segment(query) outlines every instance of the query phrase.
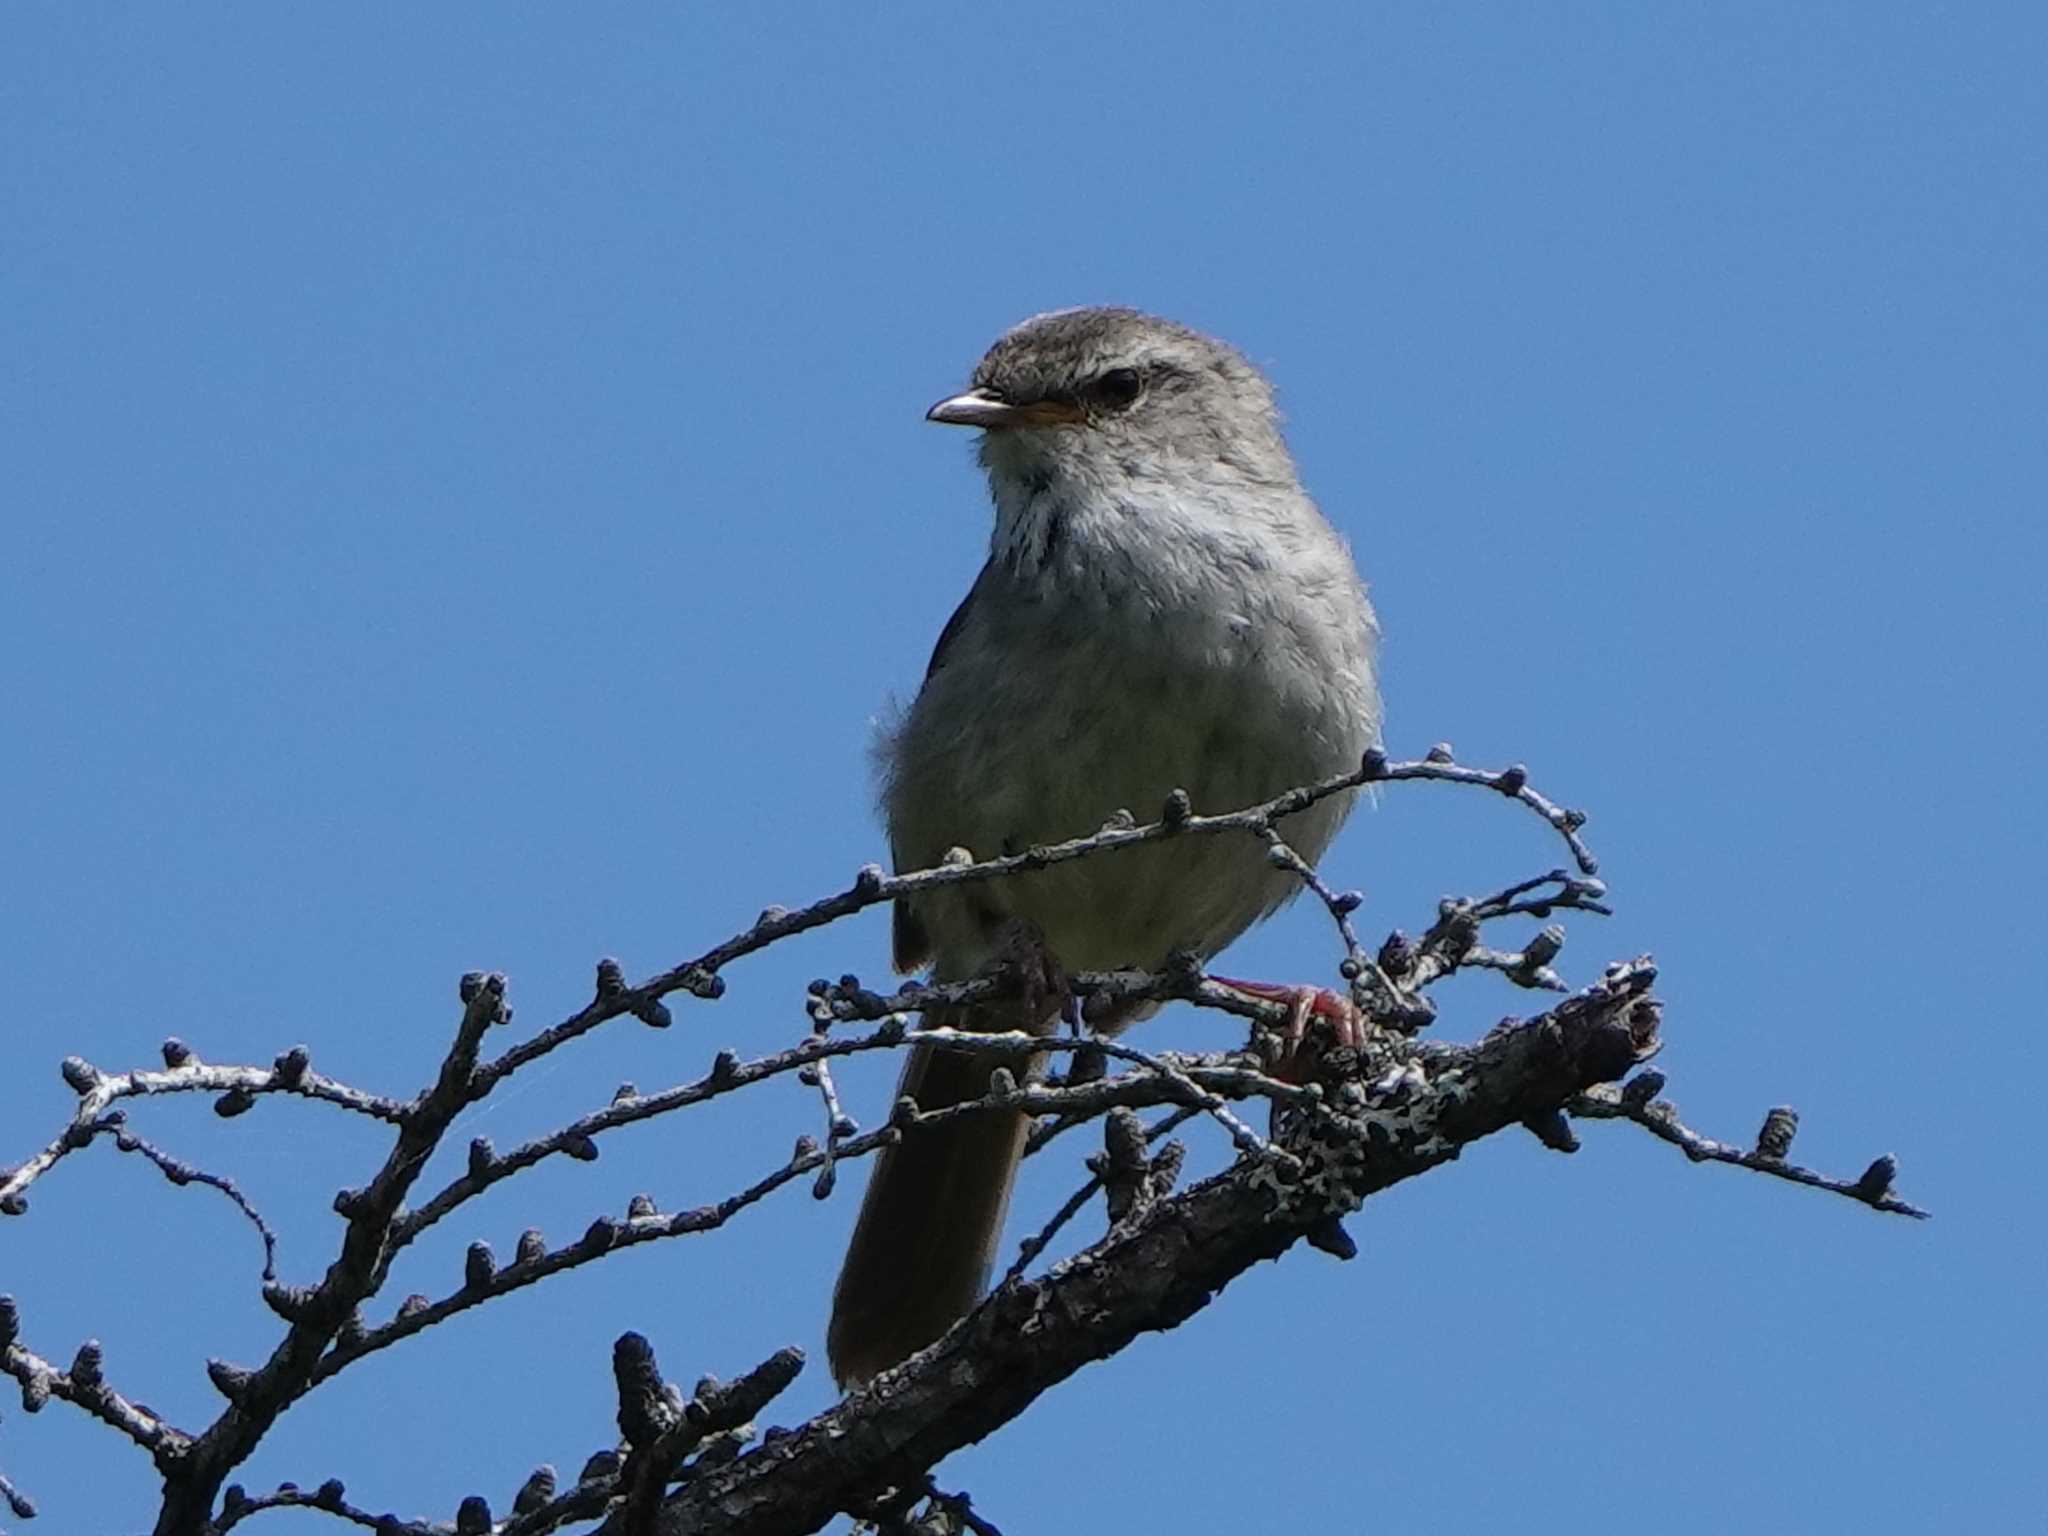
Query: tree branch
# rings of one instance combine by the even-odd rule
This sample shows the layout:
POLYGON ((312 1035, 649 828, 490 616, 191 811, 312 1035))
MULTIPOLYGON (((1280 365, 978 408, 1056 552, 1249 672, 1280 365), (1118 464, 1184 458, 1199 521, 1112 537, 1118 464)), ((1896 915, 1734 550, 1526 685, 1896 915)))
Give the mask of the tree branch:
POLYGON ((1898 1197, 1891 1189, 1897 1172, 1896 1160, 1889 1153, 1878 1157, 1854 1180, 1834 1178, 1786 1160, 1798 1122, 1797 1113, 1784 1106, 1769 1112, 1755 1147, 1748 1150, 1698 1134, 1679 1120, 1676 1105, 1656 1096, 1665 1084, 1664 1074, 1648 1070, 1619 1089, 1597 1087, 1575 1097, 1566 1108, 1572 1116, 1585 1119, 1622 1119, 1638 1124, 1662 1140, 1680 1148, 1694 1162, 1712 1161, 1728 1164, 1849 1197, 1882 1211, 1926 1220, 1932 1213, 1898 1197))
MULTIPOLYGON (((1145 1332, 1175 1327, 1256 1262, 1276 1257, 1310 1232, 1356 1208, 1367 1195, 1453 1159, 1473 1141, 1562 1105, 1590 1086, 1617 1078, 1656 1047, 1657 1008, 1648 995, 1655 969, 1638 961, 1536 1018, 1503 1024, 1476 1045, 1437 1052, 1429 1085, 1394 1105, 1371 1105, 1363 1085, 1348 1085, 1302 1121, 1288 1147, 1303 1163, 1296 1175, 1283 1178, 1271 1159, 1251 1158, 1183 1193, 1145 1205, 1093 1246, 1039 1278, 1010 1281, 933 1345, 787 1436, 753 1451, 670 1500, 659 1527, 664 1536, 743 1531, 750 1536, 798 1536, 898 1485, 913 1485, 944 1456, 1000 1427, 1051 1386, 1145 1332)), ((613 1536, 623 1528, 610 1520, 601 1530, 613 1536)))
POLYGON ((1031 1152, 1077 1124, 1103 1119, 1106 1138, 1081 1189, 1032 1240, 990 1300, 927 1351, 804 1426, 747 1452, 748 1415, 794 1375, 801 1358, 785 1351, 727 1389, 707 1380, 689 1400, 661 1382, 646 1341, 619 1341, 623 1454, 600 1450, 568 1491, 542 1466, 522 1486, 502 1527, 480 1494, 462 1499, 455 1532, 543 1536, 569 1521, 604 1518, 607 1531, 805 1531, 841 1509, 920 1536, 994 1529, 928 1476, 937 1459, 1012 1417, 1054 1383, 1147 1330, 1174 1327, 1250 1265, 1303 1241, 1344 1258, 1355 1252, 1341 1219, 1372 1193, 1456 1157, 1471 1142, 1518 1123, 1561 1151, 1577 1145, 1565 1117, 1632 1119, 1700 1161, 1724 1161, 1851 1196, 1880 1210, 1923 1215, 1892 1192, 1893 1161, 1882 1157, 1851 1182, 1787 1162, 1797 1115, 1773 1110, 1753 1152, 1708 1139, 1680 1124, 1653 1070, 1607 1088, 1657 1047, 1649 962, 1612 967, 1602 981, 1468 1046, 1415 1038, 1437 1011, 1427 989, 1460 969, 1490 969, 1522 988, 1558 992, 1562 929, 1548 926, 1511 951, 1481 942, 1488 922, 1608 908, 1580 815, 1534 792, 1522 768, 1467 769, 1442 746, 1411 763, 1368 752, 1356 770, 1235 812, 1201 816, 1177 790, 1148 826, 1119 811, 1092 835, 981 862, 959 849, 937 868, 891 876, 868 865, 848 888, 793 912, 776 907, 705 953, 631 987, 617 961, 599 962, 593 999, 578 1012, 486 1061, 483 1037, 511 1017, 500 976, 464 977, 462 1015, 432 1084, 403 1102, 314 1074, 303 1046, 282 1052, 269 1067, 208 1065, 177 1039, 164 1043, 164 1069, 110 1075, 75 1057, 62 1070, 78 1100, 62 1133, 23 1164, 0 1172, 0 1216, 25 1213, 28 1186, 104 1135, 179 1183, 207 1183, 235 1202, 264 1236, 265 1299, 287 1327, 261 1366, 206 1365, 227 1406, 202 1433, 181 1431, 108 1387, 98 1345, 88 1340, 67 1372, 25 1349, 13 1304, 0 1297, 0 1363, 33 1411, 55 1396, 94 1414, 150 1453, 165 1478, 158 1536, 216 1536, 263 1509, 306 1506, 393 1533, 447 1532, 447 1524, 373 1515, 346 1500, 339 1480, 253 1496, 224 1481, 292 1402, 354 1362, 486 1301, 639 1243, 712 1231, 780 1188, 807 1177, 822 1198, 839 1166, 958 1116, 1004 1112, 1036 1119, 1031 1152), (1063 977, 1083 1016, 1176 999, 1246 1018, 1251 1038, 1234 1053, 1148 1052, 1116 1041, 909 1027, 1043 982, 1002 963, 967 981, 869 991, 852 975, 808 990, 809 1038, 751 1062, 720 1051, 703 1077, 648 1095, 624 1085, 608 1104, 503 1154, 479 1137, 462 1172, 410 1210, 406 1198, 461 1112, 518 1070, 616 1017, 667 1027, 671 993, 719 998, 726 966, 781 939, 934 886, 994 880, 1173 837, 1251 835, 1317 899, 1334 924, 1365 1039, 1289 1060, 1313 1082, 1271 1076, 1271 1032, 1288 1022, 1288 1006, 1212 981, 1189 955, 1158 970, 1063 977), (496 1184, 553 1157, 595 1160, 605 1132, 686 1109, 791 1072, 820 1094, 825 1141, 801 1135, 785 1163, 715 1204, 665 1214, 647 1194, 555 1249, 530 1229, 503 1266, 484 1242, 471 1243, 459 1283, 436 1300, 411 1294, 379 1325, 362 1316, 414 1239, 496 1184), (1284 839, 1286 818, 1336 793, 1409 778, 1484 787, 1531 809, 1562 837, 1574 863, 1477 899, 1447 900, 1417 941, 1396 932, 1370 954, 1357 937, 1358 892, 1334 890, 1284 839), (339 1253, 316 1285, 277 1284, 269 1228, 232 1182, 165 1154, 127 1128, 120 1101, 167 1092, 212 1092, 224 1117, 279 1093, 327 1103, 396 1129, 377 1174, 333 1201, 347 1223, 339 1253), (841 1106, 830 1067, 836 1057, 919 1047, 1068 1057, 1065 1077, 1026 1082, 999 1071, 982 1099, 928 1112, 905 1100, 867 1132, 841 1106), (1196 1116, 1221 1125, 1239 1154, 1229 1171, 1174 1195, 1182 1147, 1150 1145, 1196 1116), (1106 1192, 1107 1236, 1048 1273, 1029 1273, 1055 1231, 1106 1192), (1232 1106, 1267 1099, 1274 1131, 1261 1137, 1232 1106), (1135 1111, 1168 1110, 1148 1129, 1135 1111))

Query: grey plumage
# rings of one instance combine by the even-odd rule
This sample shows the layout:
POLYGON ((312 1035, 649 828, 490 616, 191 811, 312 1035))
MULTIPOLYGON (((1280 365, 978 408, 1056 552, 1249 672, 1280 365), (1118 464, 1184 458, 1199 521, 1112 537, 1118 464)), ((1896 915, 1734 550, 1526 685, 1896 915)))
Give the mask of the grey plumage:
MULTIPOLYGON (((1187 328, 1125 309, 1075 309, 1030 319, 998 340, 975 371, 972 390, 934 406, 932 419, 979 427, 996 515, 988 562, 942 636, 921 692, 879 740, 883 811, 898 869, 931 866, 957 845, 984 856, 1087 833, 1118 807, 1150 819, 1177 786, 1202 810, 1231 809, 1353 766, 1379 735, 1375 620, 1345 546, 1299 485, 1265 379, 1233 349, 1187 328)), ((928 962, 938 980, 964 980, 983 966, 1006 919, 1030 919, 1068 970, 1157 965, 1178 948, 1210 957, 1298 888, 1253 839, 1195 838, 1072 863, 1008 881, 937 889, 898 907, 895 961, 906 970, 928 962)), ((1019 1117, 976 1116, 952 1129, 918 1134, 879 1159, 836 1293, 828 1347, 839 1379, 861 1381, 936 1337, 986 1285, 1025 1128, 1019 1117)), ((902 1087, 928 1106, 980 1096, 993 1062, 914 1051, 902 1087)), ((1290 819, 1285 835, 1310 860, 1321 856, 1350 806, 1339 796, 1290 819)))

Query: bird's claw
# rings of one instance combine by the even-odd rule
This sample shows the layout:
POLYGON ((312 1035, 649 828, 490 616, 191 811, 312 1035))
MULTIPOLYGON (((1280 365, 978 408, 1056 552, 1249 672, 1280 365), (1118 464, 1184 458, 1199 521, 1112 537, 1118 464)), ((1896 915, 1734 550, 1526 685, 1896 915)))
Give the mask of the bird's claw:
POLYGON ((1076 1000, 1064 968, 1049 947, 1039 926, 1025 918, 1010 918, 998 931, 988 972, 1006 980, 1015 988, 1013 1000, 1005 1006, 1005 1012, 1013 1012, 1012 1027, 1039 1034, 1051 1033, 1059 1021, 1077 1023, 1079 1016, 1076 1000))
POLYGON ((1367 1032, 1364 1017, 1349 995, 1326 988, 1302 984, 1266 983, 1214 977, 1215 983, 1255 1001, 1284 1004, 1289 1011, 1280 1031, 1281 1050, 1276 1074, 1289 1079, 1305 1079, 1314 1075, 1316 1049, 1310 1045, 1310 1026, 1318 1022, 1326 1027, 1331 1047, 1357 1051, 1366 1044, 1367 1032))

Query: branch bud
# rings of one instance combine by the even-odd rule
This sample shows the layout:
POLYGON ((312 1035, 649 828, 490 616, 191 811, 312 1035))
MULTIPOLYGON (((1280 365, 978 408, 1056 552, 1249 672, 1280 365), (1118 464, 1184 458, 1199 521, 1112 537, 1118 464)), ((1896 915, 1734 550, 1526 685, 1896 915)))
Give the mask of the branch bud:
POLYGON ((1627 1080, 1620 1092, 1620 1099, 1624 1105, 1638 1108, 1646 1105, 1661 1093, 1667 1082, 1666 1074, 1655 1067, 1642 1069, 1627 1080))
POLYGON ((91 1092, 99 1083, 101 1075, 97 1069, 81 1057, 75 1055, 64 1058, 59 1069, 64 1081, 76 1093, 82 1096, 91 1092))
POLYGON ((212 1384, 230 1404, 240 1405, 246 1398, 253 1373, 248 1369, 220 1359, 209 1359, 206 1365, 206 1372, 212 1384))
POLYGON ((98 1388, 103 1385, 103 1348, 97 1339, 88 1339, 79 1346, 68 1374, 74 1386, 89 1390, 98 1388))
POLYGON ((624 1441, 636 1450, 651 1444, 674 1420, 652 1347, 644 1335, 630 1331, 619 1336, 613 1351, 613 1370, 619 1402, 617 1419, 624 1441))
POLYGON ((726 982, 722 976, 698 966, 693 966, 683 974, 680 983, 682 988, 701 1000, 716 1000, 722 997, 726 990, 726 982))
POLYGON ((515 1495, 512 1506, 514 1515, 529 1514, 545 1505, 555 1497, 557 1486, 557 1470, 550 1464, 542 1464, 529 1475, 515 1495))
POLYGON ((262 1298, 278 1316, 289 1323, 299 1323, 310 1318, 323 1295, 318 1288, 289 1285, 271 1280, 261 1287, 262 1298))
POLYGON ((1330 1216, 1312 1227, 1304 1234, 1305 1240, 1313 1247, 1342 1261, 1348 1261, 1357 1257, 1358 1247, 1338 1217, 1330 1216))
POLYGON ((1768 1111, 1758 1134, 1755 1151, 1758 1157, 1774 1161, 1783 1161, 1788 1155, 1799 1124, 1799 1115, 1791 1106, 1777 1106, 1768 1111))
POLYGON ((1886 1154, 1874 1160, 1859 1178, 1854 1190, 1858 1197, 1874 1203, 1889 1194, 1897 1173, 1897 1162, 1894 1156, 1886 1154))
POLYGON ((213 1110, 220 1118, 234 1118, 253 1108, 256 1102, 255 1096, 248 1088, 239 1086, 229 1090, 214 1101, 213 1110))
POLYGON ((1522 1123, 1544 1146, 1561 1153, 1573 1153, 1579 1150, 1580 1143, 1562 1110, 1554 1109, 1529 1118, 1522 1123))

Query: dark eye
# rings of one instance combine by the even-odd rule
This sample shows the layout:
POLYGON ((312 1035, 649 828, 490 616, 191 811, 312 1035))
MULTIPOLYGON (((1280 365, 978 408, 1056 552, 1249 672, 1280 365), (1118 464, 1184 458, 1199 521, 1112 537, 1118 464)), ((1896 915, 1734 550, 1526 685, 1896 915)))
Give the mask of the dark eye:
POLYGON ((1089 397, 1095 403, 1108 409, 1119 410, 1127 408, 1136 401, 1143 389, 1143 380, 1139 371, 1131 368, 1117 368, 1105 372, 1089 386, 1089 397))

